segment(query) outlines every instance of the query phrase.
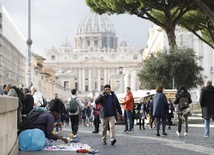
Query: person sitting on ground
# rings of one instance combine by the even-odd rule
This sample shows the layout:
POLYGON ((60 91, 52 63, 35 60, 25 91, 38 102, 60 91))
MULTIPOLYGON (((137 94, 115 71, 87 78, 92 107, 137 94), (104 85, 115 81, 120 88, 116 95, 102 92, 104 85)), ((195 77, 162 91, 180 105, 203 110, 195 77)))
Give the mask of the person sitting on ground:
MULTIPOLYGON (((65 137, 64 139, 63 137, 56 134, 52 134, 54 133, 52 132, 54 129, 54 124, 59 117, 59 112, 60 112, 58 108, 56 107, 55 109, 53 106, 52 111, 48 112, 45 112, 39 115, 37 119, 33 122, 31 123, 30 127, 28 127, 26 128, 33 129, 37 128, 43 131, 45 135, 45 137, 49 139, 50 140, 57 140, 59 139, 65 142, 66 143, 68 143, 68 141, 65 137)), ((28 115, 27 117, 24 119, 27 119, 28 115)))

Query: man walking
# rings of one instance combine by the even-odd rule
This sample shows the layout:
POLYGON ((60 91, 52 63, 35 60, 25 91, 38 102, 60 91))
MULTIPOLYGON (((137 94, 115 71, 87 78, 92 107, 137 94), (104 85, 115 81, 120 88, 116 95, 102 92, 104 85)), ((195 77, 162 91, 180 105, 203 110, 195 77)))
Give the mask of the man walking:
POLYGON ((207 82, 205 87, 201 89, 200 100, 200 104, 202 111, 202 117, 204 118, 205 122, 205 132, 203 137, 204 137, 208 138, 210 133, 210 119, 211 117, 213 121, 214 119, 214 87, 212 85, 212 81, 211 80, 207 81, 207 82))
POLYGON ((124 99, 124 102, 120 104, 123 105, 124 111, 124 117, 125 127, 125 131, 123 132, 128 133, 132 133, 133 125, 132 113, 133 107, 133 95, 132 95, 130 87, 126 87, 126 91, 127 93, 124 99))
POLYGON ((80 113, 84 107, 84 105, 81 101, 77 96, 76 89, 72 89, 71 92, 72 96, 68 99, 67 104, 68 109, 71 122, 71 126, 73 137, 74 138, 78 137, 77 136, 79 121, 80 116, 79 118, 80 113), (76 104, 76 109, 75 111, 71 111, 71 104, 70 106, 71 102, 73 105, 76 104))
POLYGON ((61 100, 59 98, 57 92, 56 94, 55 92, 54 97, 51 101, 50 100, 49 107, 50 112, 54 106, 55 107, 58 108, 59 112, 59 117, 57 121, 55 122, 56 124, 56 130, 57 134, 60 130, 62 130, 61 122, 62 124, 63 120, 62 122, 63 119, 62 119, 65 113, 65 107, 61 100))
POLYGON ((104 90, 98 97, 95 101, 96 104, 101 104, 102 108, 101 106, 100 116, 102 124, 102 135, 103 145, 107 145, 106 140, 108 126, 109 124, 110 130, 110 137, 111 145, 113 145, 116 143, 115 134, 115 122, 117 115, 117 113, 118 111, 120 115, 122 115, 122 111, 117 97, 113 91, 111 91, 111 88, 109 84, 107 84, 104 86, 104 90))

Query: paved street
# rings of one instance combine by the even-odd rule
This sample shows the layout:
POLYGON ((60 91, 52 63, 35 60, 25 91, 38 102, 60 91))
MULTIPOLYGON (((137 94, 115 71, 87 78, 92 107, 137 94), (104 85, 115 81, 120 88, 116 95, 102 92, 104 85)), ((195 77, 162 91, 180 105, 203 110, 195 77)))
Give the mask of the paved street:
MULTIPOLYGON (((204 129, 203 127, 202 120, 198 120, 201 118, 197 118, 197 120, 198 124, 189 124, 189 132, 187 137, 183 137, 183 131, 181 137, 177 137, 176 133, 177 129, 177 126, 173 125, 170 130, 166 129, 167 134, 169 135, 165 136, 156 137, 156 129, 150 129, 146 126, 146 130, 139 130, 139 128, 136 124, 133 134, 127 134, 123 133, 124 129, 124 125, 116 125, 116 129, 117 133, 116 134, 117 142, 114 147, 110 145, 109 136, 108 138, 107 145, 102 145, 101 134, 92 134, 94 127, 87 127, 80 125, 78 134, 80 142, 90 145, 92 149, 96 149, 100 151, 99 155, 120 155, 118 154, 127 155, 131 155, 129 154, 138 155, 182 155, 214 155, 214 131, 212 126, 211 130, 211 134, 210 138, 202 138, 204 129)), ((19 151, 19 155, 60 155, 58 154, 65 155, 75 155, 78 153, 72 151, 68 152, 64 151, 49 151, 27 152, 19 151)), ((62 134, 67 137, 70 132, 70 126, 68 127, 64 127, 62 134)), ((194 117, 192 117, 189 123, 195 123, 194 117)), ((54 143, 56 144, 63 143, 58 141, 54 143)))

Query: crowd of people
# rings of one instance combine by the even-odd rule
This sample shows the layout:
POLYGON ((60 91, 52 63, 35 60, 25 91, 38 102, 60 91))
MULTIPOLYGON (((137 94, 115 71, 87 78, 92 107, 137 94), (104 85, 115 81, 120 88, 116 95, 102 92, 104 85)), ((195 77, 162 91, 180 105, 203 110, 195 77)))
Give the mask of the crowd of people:
MULTIPOLYGON (((86 101, 84 101, 78 98, 76 89, 71 89, 71 96, 65 101, 59 98, 58 94, 55 92, 53 99, 48 102, 45 100, 40 91, 33 87, 30 89, 19 86, 18 88, 7 83, 3 88, 1 95, 13 96, 18 98, 19 104, 17 115, 17 128, 19 129, 19 133, 24 130, 29 129, 38 128, 44 131, 46 138, 50 140, 55 140, 60 139, 66 143, 69 141, 59 134, 63 126, 68 126, 70 123, 73 138, 77 137, 79 125, 83 124, 85 126, 94 126, 94 131, 91 133, 100 133, 100 125, 101 123, 103 145, 107 145, 107 132, 109 129, 110 137, 110 142, 112 146, 117 142, 116 139, 115 123, 118 117, 123 115, 124 121, 124 133, 132 133, 134 129, 134 125, 133 110, 135 105, 133 95, 130 87, 126 87, 126 95, 123 102, 120 103, 114 91, 111 90, 111 86, 108 84, 105 85, 103 90, 98 97, 96 97, 93 103, 86 101), (26 124, 28 118, 34 109, 39 109, 43 112, 32 122, 26 124)), ((160 85, 156 87, 156 94, 142 98, 137 106, 138 112, 138 119, 139 129, 145 130, 145 126, 148 125, 150 129, 156 128, 156 137, 162 135, 167 136, 166 125, 170 128, 174 116, 176 113, 178 120, 177 135, 181 137, 182 126, 183 122, 185 123, 184 130, 184 136, 187 136, 188 132, 188 117, 190 114, 190 105, 192 102, 190 94, 183 85, 179 87, 174 100, 168 99, 164 93, 164 87, 160 85), (146 118, 148 120, 148 124, 144 123, 146 118)), ((214 119, 214 88, 212 85, 212 81, 209 80, 204 88, 201 90, 200 103, 202 111, 202 116, 205 121, 205 126, 204 137, 209 137, 210 133, 210 119, 214 119)))

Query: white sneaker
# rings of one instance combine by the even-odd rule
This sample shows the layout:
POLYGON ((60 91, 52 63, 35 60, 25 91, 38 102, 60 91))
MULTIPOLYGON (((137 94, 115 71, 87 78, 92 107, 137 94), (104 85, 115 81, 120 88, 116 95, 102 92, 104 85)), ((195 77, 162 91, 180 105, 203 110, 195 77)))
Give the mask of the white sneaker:
POLYGON ((184 136, 187 136, 187 132, 184 132, 184 136))
POLYGON ((73 139, 76 139, 77 137, 77 135, 73 135, 73 139))
POLYGON ((132 130, 127 132, 130 134, 134 133, 133 132, 132 130))
POLYGON ((181 136, 179 132, 177 130, 176 133, 178 136, 179 138, 181 136))

